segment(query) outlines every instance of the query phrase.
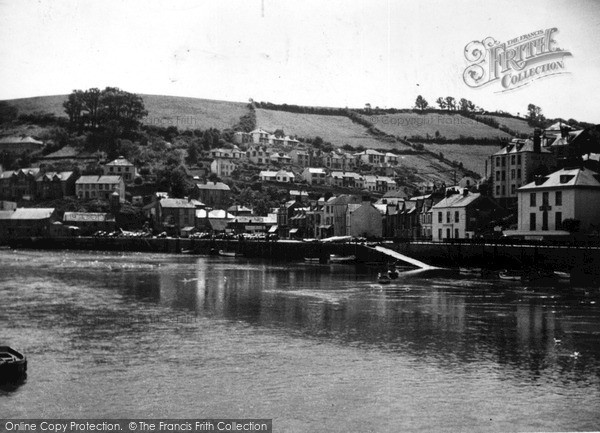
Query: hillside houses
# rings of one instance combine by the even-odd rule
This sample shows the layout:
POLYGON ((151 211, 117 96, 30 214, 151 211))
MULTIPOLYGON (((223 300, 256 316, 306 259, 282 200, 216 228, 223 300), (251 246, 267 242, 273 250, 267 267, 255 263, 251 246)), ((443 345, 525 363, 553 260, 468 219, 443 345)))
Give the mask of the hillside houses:
POLYGON ((77 197, 81 199, 95 199, 95 198, 107 200, 112 193, 117 192, 120 200, 125 200, 125 184, 121 176, 112 175, 94 176, 87 175, 85 176, 81 176, 75 183, 75 189, 77 197))

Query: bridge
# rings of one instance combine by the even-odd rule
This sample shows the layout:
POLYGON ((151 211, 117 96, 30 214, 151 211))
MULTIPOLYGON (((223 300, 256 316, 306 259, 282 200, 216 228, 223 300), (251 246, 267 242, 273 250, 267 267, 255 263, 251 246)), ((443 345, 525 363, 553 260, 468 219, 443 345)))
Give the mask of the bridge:
POLYGON ((432 266, 420 261, 400 253, 391 249, 380 246, 373 247, 373 249, 379 252, 395 259, 412 265, 425 270, 430 269, 436 269, 436 267, 432 266))

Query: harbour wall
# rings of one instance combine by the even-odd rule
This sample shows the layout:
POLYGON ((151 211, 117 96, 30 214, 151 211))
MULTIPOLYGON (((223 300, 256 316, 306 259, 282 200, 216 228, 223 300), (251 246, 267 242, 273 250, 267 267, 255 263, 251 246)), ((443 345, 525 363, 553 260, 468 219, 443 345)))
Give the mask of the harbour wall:
MULTIPOLYGON (((131 251, 165 253, 215 254, 220 250, 238 253, 250 258, 264 258, 280 261, 300 261, 307 257, 319 258, 325 261, 331 253, 344 256, 355 255, 359 262, 390 262, 395 260, 361 243, 343 243, 303 242, 282 240, 278 241, 228 240, 172 238, 77 237, 64 237, 62 238, 28 238, 4 240, 0 243, 18 248, 95 250, 102 251, 131 251)), ((542 266, 561 271, 580 271, 589 274, 600 274, 600 248, 595 246, 571 245, 521 245, 409 242, 387 243, 383 246, 433 266, 444 267, 483 267, 493 269, 513 268, 517 269, 533 266, 542 266)))

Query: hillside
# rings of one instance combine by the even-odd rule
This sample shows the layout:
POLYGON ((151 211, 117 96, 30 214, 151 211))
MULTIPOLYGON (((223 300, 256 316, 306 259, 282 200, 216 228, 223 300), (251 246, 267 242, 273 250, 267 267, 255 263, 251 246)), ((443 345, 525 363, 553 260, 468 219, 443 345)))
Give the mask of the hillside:
POLYGON ((318 136, 338 147, 348 144, 354 147, 362 146, 366 148, 380 148, 406 150, 411 148, 400 143, 392 143, 380 140, 370 135, 365 127, 351 121, 348 117, 327 115, 298 113, 261 109, 256 109, 257 125, 269 131, 273 131, 277 129, 283 129, 286 134, 295 135, 305 138, 312 138, 318 136))
POLYGON ((485 115, 476 117, 485 117, 492 118, 498 122, 500 127, 504 126, 510 129, 510 130, 518 132, 518 133, 530 135, 532 133, 533 127, 529 126, 527 121, 523 119, 519 119, 511 117, 498 116, 492 115, 485 115))
MULTIPOLYGON (((245 103, 212 100, 195 98, 152 95, 141 95, 149 114, 144 120, 144 124, 153 124, 159 126, 177 126, 179 130, 216 128, 220 130, 233 127, 242 115, 246 114, 248 110, 245 103)), ((6 102, 17 107, 20 114, 30 114, 34 112, 52 113, 59 117, 66 116, 62 105, 68 95, 54 95, 49 96, 7 100, 6 102)))
POLYGON ((437 131, 441 137, 449 139, 458 139, 462 137, 472 137, 478 139, 484 138, 493 139, 498 138, 503 139, 512 138, 509 134, 469 118, 457 114, 419 113, 399 113, 394 114, 363 116, 375 125, 375 127, 388 134, 409 138, 419 136, 425 138, 429 137, 432 138, 436 136, 437 131))
POLYGON ((437 154, 442 153, 445 159, 462 162, 464 167, 477 173, 483 176, 485 173, 485 163, 491 155, 501 148, 487 145, 463 144, 440 144, 426 143, 424 145, 425 149, 437 154))

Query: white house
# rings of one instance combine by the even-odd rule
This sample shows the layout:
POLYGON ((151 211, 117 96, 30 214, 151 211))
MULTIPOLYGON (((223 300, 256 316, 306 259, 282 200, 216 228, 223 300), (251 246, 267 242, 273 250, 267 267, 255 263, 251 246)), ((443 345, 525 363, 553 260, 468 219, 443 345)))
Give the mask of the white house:
POLYGON ((260 171, 259 176, 261 181, 266 181, 287 182, 293 182, 295 179, 293 172, 282 170, 277 171, 260 171))
POLYGON ((81 199, 91 199, 98 198, 107 200, 114 191, 119 193, 120 200, 125 200, 125 187, 123 179, 121 176, 103 176, 87 175, 85 176, 81 176, 75 183, 75 189, 77 197, 81 199))
POLYGON ((215 173, 221 177, 230 177, 232 173, 236 168, 236 164, 229 158, 217 158, 212 161, 211 166, 211 172, 215 173))
POLYGON ((455 194, 445 198, 432 207, 432 239, 435 241, 441 241, 447 239, 473 238, 477 231, 485 227, 493 218, 498 217, 498 205, 489 198, 478 193, 470 193, 466 191, 462 194, 455 194))
POLYGON ((252 142, 256 144, 268 144, 269 142, 269 137, 270 133, 266 131, 261 128, 258 128, 250 132, 250 134, 252 137, 252 142))
POLYGON ((326 185, 326 171, 322 168, 306 168, 302 173, 302 178, 312 185, 326 185))
POLYGON ((271 151, 265 146, 259 145, 250 146, 246 152, 247 159, 256 164, 267 164, 269 161, 271 151))
POLYGON ((133 181, 137 175, 136 169, 134 165, 125 158, 123 156, 119 156, 118 158, 108 163, 103 167, 104 175, 111 176, 121 176, 125 183, 129 183, 133 181))
POLYGON ((333 186, 350 188, 363 189, 364 187, 364 178, 359 174, 354 172, 332 171, 328 178, 328 183, 333 186))
POLYGON ((363 163, 368 164, 380 164, 385 162, 385 154, 371 149, 368 149, 364 151, 353 155, 363 163))
POLYGON ((395 181, 389 177, 383 176, 368 175, 364 177, 364 188, 370 191, 380 192, 384 193, 388 191, 397 189, 397 185, 395 181))
POLYGON ((551 234, 562 229, 562 222, 566 219, 574 219, 580 221, 580 231, 586 232, 591 230, 600 223, 600 174, 588 169, 578 168, 574 169, 563 169, 538 179, 518 189, 518 232, 537 232, 541 234, 551 234))

